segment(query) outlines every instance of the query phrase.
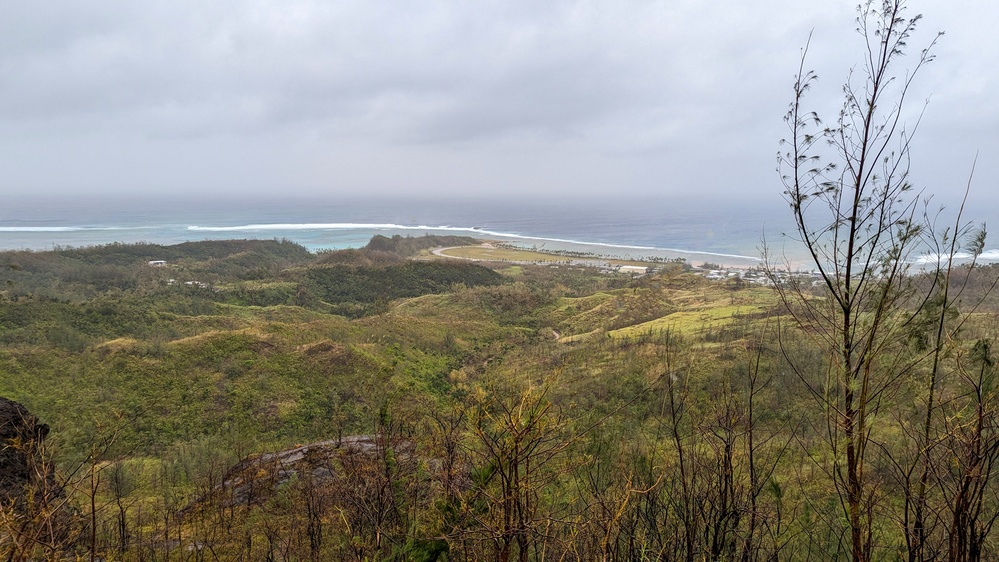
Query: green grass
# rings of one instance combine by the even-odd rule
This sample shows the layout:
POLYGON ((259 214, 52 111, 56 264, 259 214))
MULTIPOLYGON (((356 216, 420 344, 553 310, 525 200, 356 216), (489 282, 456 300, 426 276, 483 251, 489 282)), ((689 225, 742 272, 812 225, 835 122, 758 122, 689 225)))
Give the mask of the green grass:
POLYGON ((610 331, 609 335, 613 338, 629 338, 670 329, 688 337, 702 337, 707 333, 731 327, 740 322, 747 321, 751 324, 757 322, 771 310, 776 303, 776 299, 771 291, 764 289, 749 289, 735 292, 710 288, 699 294, 687 294, 686 298, 678 299, 681 309, 675 312, 653 320, 610 331))
POLYGON ((488 261, 500 261, 538 263, 547 263, 564 262, 569 258, 527 250, 481 246, 462 246, 444 250, 439 253, 447 257, 488 261))

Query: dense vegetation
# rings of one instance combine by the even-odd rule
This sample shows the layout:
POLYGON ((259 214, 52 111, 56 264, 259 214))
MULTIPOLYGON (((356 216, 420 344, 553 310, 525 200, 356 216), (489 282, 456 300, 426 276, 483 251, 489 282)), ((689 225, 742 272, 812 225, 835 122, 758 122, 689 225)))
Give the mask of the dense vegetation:
POLYGON ((439 261, 413 261, 389 267, 335 266, 309 269, 306 277, 315 295, 326 303, 341 305, 337 311, 349 316, 361 315, 371 309, 372 305, 400 298, 418 296, 424 294, 444 292, 460 282, 469 286, 494 285, 500 283, 500 276, 493 271, 471 263, 439 261))
MULTIPOLYGON (((109 559, 455 559, 634 559, 835 558, 845 554, 844 522, 825 472, 831 461, 821 427, 828 419, 800 377, 822 377, 824 361, 807 334, 782 322, 787 310, 772 290, 716 283, 673 269, 635 280, 579 269, 495 265, 495 270, 465 263, 364 257, 368 249, 348 251, 346 257, 314 256, 287 242, 245 241, 163 247, 115 245, 81 250, 0 254, 8 281, 0 311, 0 394, 22 403, 53 428, 38 463, 54 459, 70 504, 63 535, 22 548, 6 537, 5 555, 92 550, 109 559), (281 464, 253 454, 327 441, 297 463, 281 464), (115 284, 99 285, 88 273, 96 263, 115 284), (337 293, 340 278, 371 286, 337 293), (149 266, 147 258, 171 257, 164 267, 149 266), (80 272, 73 283, 55 284, 71 270, 80 272), (211 286, 185 285, 180 280, 211 279, 211 286), (334 313, 352 304, 353 319, 334 313)), ((933 533, 945 536, 949 503, 971 447, 991 461, 999 445, 992 423, 994 369, 988 344, 995 311, 988 303, 969 314, 953 306, 948 318, 962 318, 961 336, 941 360, 951 374, 938 391, 947 398, 936 454, 949 458, 926 501, 937 517, 933 533)), ((905 381, 884 397, 879 416, 905 423, 876 425, 877 546, 888 559, 904 551, 904 534, 892 523, 904 510, 913 475, 904 468, 916 452, 904 429, 925 410, 918 394, 934 323, 931 316, 891 344, 896 355, 913 357, 905 381)), ((977 524, 994 520, 999 508, 990 469, 976 468, 977 524)), ((18 512, 11 503, 0 523, 24 537, 53 514, 41 510, 18 512)), ((983 291, 995 269, 975 268, 968 290, 983 291)), ((988 528, 978 541, 982 552, 994 552, 988 528)))

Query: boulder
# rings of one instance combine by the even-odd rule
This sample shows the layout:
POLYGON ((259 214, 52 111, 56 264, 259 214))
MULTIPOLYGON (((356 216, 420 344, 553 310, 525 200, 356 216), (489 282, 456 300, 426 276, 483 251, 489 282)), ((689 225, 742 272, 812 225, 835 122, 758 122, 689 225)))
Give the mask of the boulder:
POLYGON ((413 442, 405 441, 385 443, 370 435, 353 435, 334 440, 314 442, 277 452, 254 455, 244 459, 228 470, 210 495, 198 499, 182 509, 180 513, 187 513, 209 501, 218 502, 225 506, 242 505, 257 506, 272 498, 276 491, 293 480, 308 480, 311 486, 327 489, 343 487, 354 488, 363 487, 359 482, 374 477, 383 477, 385 468, 382 464, 387 445, 394 462, 410 463, 415 461, 413 442))
POLYGON ((49 431, 49 426, 43 424, 20 403, 0 396, 0 502, 6 503, 22 498, 25 490, 38 478, 36 469, 42 443, 49 431))

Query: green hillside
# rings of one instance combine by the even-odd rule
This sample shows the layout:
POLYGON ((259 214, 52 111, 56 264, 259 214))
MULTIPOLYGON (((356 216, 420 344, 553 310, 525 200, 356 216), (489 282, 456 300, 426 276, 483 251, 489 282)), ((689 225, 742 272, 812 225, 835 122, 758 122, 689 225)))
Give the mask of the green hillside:
MULTIPOLYGON (((503 266, 432 258, 419 251, 455 240, 385 238, 359 250, 313 255, 288 242, 205 242, 163 247, 144 245, 0 254, 5 286, 0 303, 0 395, 21 403, 51 429, 40 459, 55 461, 57 482, 70 501, 58 517, 36 505, 8 504, 0 521, 0 549, 14 553, 12 539, 57 520, 63 530, 51 552, 84 553, 92 549, 114 560, 264 560, 455 560, 494 555, 508 547, 527 559, 670 559, 689 548, 721 560, 748 551, 786 561, 836 557, 843 513, 825 471, 836 468, 821 426, 829 419, 812 394, 828 368, 813 333, 788 323, 789 310, 772 289, 715 282, 672 268, 637 279, 585 267, 503 266)), ((949 482, 958 477, 977 402, 967 390, 973 378, 992 409, 994 365, 986 343, 995 311, 987 304, 962 314, 961 338, 948 344, 940 393, 948 399, 938 438, 956 464, 940 474, 926 505, 941 506, 952 500, 949 482)), ((911 338, 895 340, 877 369, 892 370, 894 356, 915 358, 879 405, 878 416, 917 425, 932 316, 907 328, 911 338)), ((881 451, 872 462, 879 483, 877 506, 886 513, 905 513, 905 466, 918 456, 904 424, 883 423, 869 429, 881 451)), ((876 530, 887 550, 897 551, 905 538, 887 516, 876 530)), ((999 514, 999 502, 989 495, 982 503, 982 516, 999 514)), ((995 272, 987 268, 976 270, 971 291, 995 272)), ((990 424, 981 443, 999 444, 990 424)))

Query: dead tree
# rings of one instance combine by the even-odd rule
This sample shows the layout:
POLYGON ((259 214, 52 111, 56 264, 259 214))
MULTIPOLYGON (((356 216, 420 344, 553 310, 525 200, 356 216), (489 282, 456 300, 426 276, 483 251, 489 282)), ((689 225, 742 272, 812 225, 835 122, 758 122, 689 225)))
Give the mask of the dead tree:
POLYGON ((790 131, 778 156, 778 167, 797 230, 797 236, 809 255, 809 267, 815 268, 824 298, 812 298, 809 280, 784 283, 777 274, 777 264, 768 259, 772 280, 797 325, 826 353, 825 373, 805 372, 804 365, 792 365, 826 415, 826 443, 829 448, 831 466, 827 467, 846 521, 847 550, 854 561, 871 560, 876 534, 879 484, 869 471, 871 422, 913 365, 902 360, 887 361, 914 313, 909 306, 913 285, 908 274, 909 257, 920 247, 922 228, 916 218, 918 196, 909 179, 911 132, 901 120, 912 82, 919 69, 933 59, 929 47, 922 50, 913 67, 899 79, 896 69, 922 16, 906 16, 905 0, 871 0, 859 7, 858 30, 866 48, 857 78, 851 75, 843 87, 844 102, 833 124, 825 125, 817 113, 804 109, 805 94, 816 84, 816 74, 805 70, 804 54, 793 89, 793 98, 785 118, 790 131))

